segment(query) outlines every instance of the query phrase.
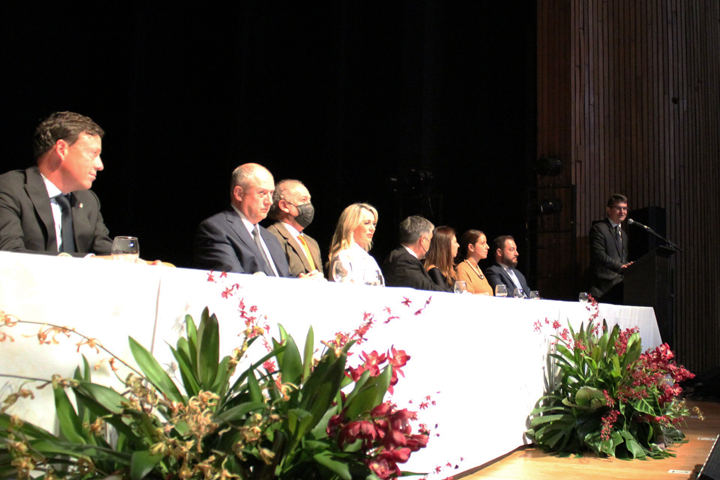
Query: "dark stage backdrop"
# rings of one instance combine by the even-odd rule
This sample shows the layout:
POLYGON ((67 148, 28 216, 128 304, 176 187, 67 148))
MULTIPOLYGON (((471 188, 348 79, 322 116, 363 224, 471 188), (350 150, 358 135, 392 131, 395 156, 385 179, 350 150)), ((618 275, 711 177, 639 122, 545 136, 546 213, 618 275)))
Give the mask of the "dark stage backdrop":
POLYGON ((4 151, 1 171, 29 166, 31 136, 39 119, 56 110, 73 110, 90 116, 106 130, 103 157, 105 168, 94 185, 111 235, 138 235, 143 257, 192 266, 192 237, 197 223, 227 206, 230 171, 242 163, 255 160, 272 170, 276 180, 295 177, 306 182, 316 207, 316 221, 307 230, 326 250, 341 209, 357 200, 373 203, 381 213, 373 253, 380 262, 395 243, 399 217, 422 212, 438 224, 449 224, 461 232, 469 228, 483 228, 490 238, 510 232, 523 246, 526 192, 533 178, 526 168, 535 151, 535 2, 445 2, 428 0, 397 2, 325 2, 324 6, 291 2, 233 2, 223 8, 200 7, 197 2, 103 4, 84 9, 56 2, 39 6, 34 2, 4 2, 0 10, 0 133, 4 151), (411 169, 432 171, 433 183, 407 173, 411 169))

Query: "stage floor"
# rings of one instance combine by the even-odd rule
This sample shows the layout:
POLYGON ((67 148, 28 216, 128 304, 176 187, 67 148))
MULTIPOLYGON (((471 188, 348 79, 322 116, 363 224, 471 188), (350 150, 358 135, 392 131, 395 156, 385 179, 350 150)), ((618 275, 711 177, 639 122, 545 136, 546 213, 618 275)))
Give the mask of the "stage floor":
POLYGON ((669 479, 676 480, 695 479, 700 469, 705 462, 713 444, 713 440, 720 432, 720 403, 714 402, 688 401, 689 406, 698 406, 704 414, 705 419, 689 418, 686 427, 682 428, 689 442, 673 448, 676 457, 662 460, 630 461, 611 459, 601 459, 591 454, 585 454, 583 458, 558 458, 531 447, 522 447, 501 458, 482 467, 455 475, 454 479, 473 480, 502 480, 515 479, 552 480, 578 478, 650 480, 669 479), (685 471, 685 473, 669 473, 673 471, 685 471))

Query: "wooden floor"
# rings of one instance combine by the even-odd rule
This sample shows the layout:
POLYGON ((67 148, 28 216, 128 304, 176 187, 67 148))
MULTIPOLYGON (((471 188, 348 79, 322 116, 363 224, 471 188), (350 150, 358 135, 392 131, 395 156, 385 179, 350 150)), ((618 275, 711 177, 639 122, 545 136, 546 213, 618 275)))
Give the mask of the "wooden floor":
POLYGON ((704 464, 715 439, 720 433, 720 403, 710 402, 688 401, 689 406, 698 406, 704 414, 705 421, 694 418, 687 419, 687 427, 680 426, 689 442, 673 448, 676 457, 662 460, 632 460, 602 459, 588 453, 581 458, 561 458, 550 455, 531 447, 523 447, 487 465, 454 476, 454 479, 473 480, 481 479, 486 480, 528 479, 539 480, 573 479, 584 478, 590 480, 621 479, 646 480, 656 480, 667 479, 672 480, 695 479, 699 471, 704 464), (674 470, 683 473, 670 473, 674 470))

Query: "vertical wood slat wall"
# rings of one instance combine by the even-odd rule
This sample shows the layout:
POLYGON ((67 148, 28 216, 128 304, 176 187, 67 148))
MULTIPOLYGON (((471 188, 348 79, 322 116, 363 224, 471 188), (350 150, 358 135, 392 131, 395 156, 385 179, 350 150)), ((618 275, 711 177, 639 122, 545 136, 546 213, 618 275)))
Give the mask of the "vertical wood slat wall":
MULTIPOLYGON (((566 168, 564 180, 577 186, 576 234, 578 243, 576 270, 581 273, 589 264, 587 237, 592 221, 604 218, 604 202, 614 191, 628 195, 630 210, 654 206, 666 208, 668 237, 685 251, 674 256, 675 317, 674 346, 680 361, 696 372, 720 365, 720 249, 715 245, 720 237, 720 2, 713 0, 538 0, 538 155, 558 152, 566 168), (570 46, 559 44, 564 31, 570 46), (566 89, 563 78, 571 78, 566 89)), ((538 271, 556 261, 558 252, 538 250, 538 271)))

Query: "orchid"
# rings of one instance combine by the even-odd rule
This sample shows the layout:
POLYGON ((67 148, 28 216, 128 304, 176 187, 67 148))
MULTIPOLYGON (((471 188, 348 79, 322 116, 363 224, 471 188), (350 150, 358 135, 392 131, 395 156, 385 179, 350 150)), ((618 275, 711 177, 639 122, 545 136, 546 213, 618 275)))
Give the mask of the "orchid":
POLYGON ((617 325, 610 330, 606 322, 595 323, 598 316, 597 302, 592 300, 588 325, 575 331, 570 326, 561 330, 559 322, 552 322, 555 333, 554 351, 548 356, 555 362, 547 380, 548 390, 531 414, 531 429, 527 433, 540 447, 553 452, 577 453, 587 448, 602 456, 614 456, 620 458, 662 458, 674 455, 666 447, 683 440, 684 436, 674 426, 689 414, 689 410, 679 398, 682 393, 679 383, 695 376, 673 361, 674 354, 666 343, 643 353, 638 328, 621 330, 617 325))
MULTIPOLYGON (((54 480, 58 478, 92 480, 116 475, 134 480, 149 479, 306 479, 393 478, 405 474, 399 466, 428 444, 430 433, 425 425, 414 432, 412 426, 418 415, 383 399, 392 391, 411 356, 393 346, 388 352, 362 352, 357 358, 363 363, 354 368, 346 364, 352 347, 363 341, 376 320, 367 312, 360 327, 351 333, 338 333, 333 340, 322 342, 327 348, 316 359, 312 327, 307 334, 303 355, 292 337, 280 325, 278 338, 269 338, 267 317, 243 298, 236 299, 242 330, 239 346, 229 356, 219 358, 220 321, 205 308, 198 326, 190 315, 185 316, 184 334, 171 349, 176 379, 172 378, 146 348, 130 337, 130 349, 139 370, 108 351, 99 340, 61 326, 45 324, 34 337, 43 345, 53 345, 73 336, 81 337, 76 348, 103 351, 110 355, 92 368, 85 359, 72 378, 54 375, 50 380, 23 378, 26 383, 39 382, 41 388, 52 385, 61 434, 57 436, 6 413, 19 399, 34 399, 33 391, 24 384, 4 399, 0 411, 0 476, 10 475, 22 479, 54 480), (90 372, 107 363, 123 385, 122 392, 93 382, 90 372), (234 372, 256 340, 266 350, 242 372, 234 372), (116 441, 108 442, 110 430, 116 441)), ((24 322, 0 311, 0 327, 9 328, 24 322)), ((242 288, 236 284, 221 289, 221 298, 234 299, 242 288)), ((207 280, 216 284, 227 276, 210 273, 207 280)), ((387 307, 388 321, 395 317, 387 307)), ((9 337, 4 331, 1 340, 9 337)))

